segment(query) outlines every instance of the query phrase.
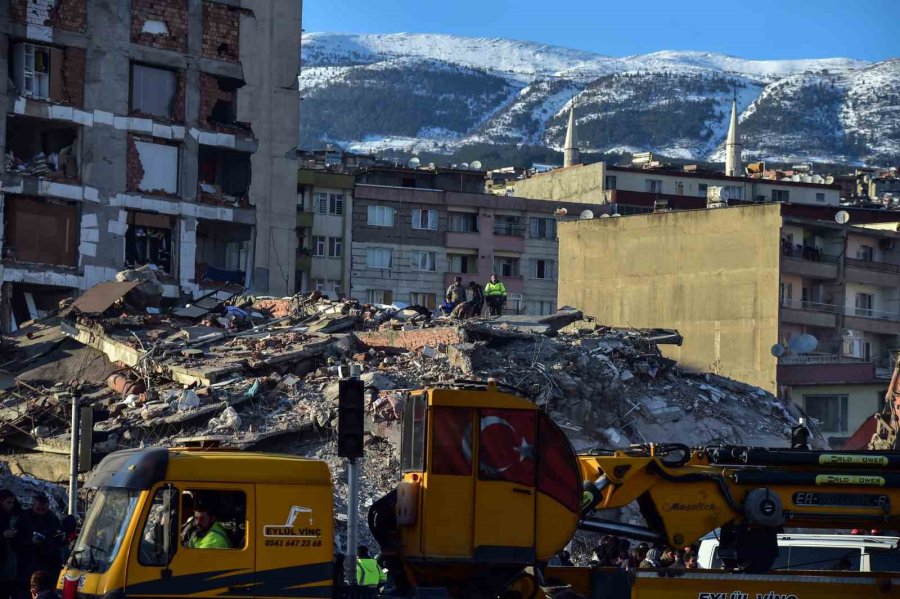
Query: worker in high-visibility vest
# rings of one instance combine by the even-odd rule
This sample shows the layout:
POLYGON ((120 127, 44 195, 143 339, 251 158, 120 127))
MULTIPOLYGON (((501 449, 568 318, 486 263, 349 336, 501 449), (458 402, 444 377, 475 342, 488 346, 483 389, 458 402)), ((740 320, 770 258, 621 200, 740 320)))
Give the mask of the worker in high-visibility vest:
POLYGON ((507 293, 504 284, 500 282, 496 273, 491 275, 490 281, 484 286, 484 295, 489 308, 490 314, 499 316, 502 315, 502 307, 506 300, 507 293))
POLYGON ((356 581, 358 586, 369 587, 378 587, 387 581, 387 577, 378 564, 375 559, 371 558, 368 548, 364 545, 358 546, 356 572, 356 581))

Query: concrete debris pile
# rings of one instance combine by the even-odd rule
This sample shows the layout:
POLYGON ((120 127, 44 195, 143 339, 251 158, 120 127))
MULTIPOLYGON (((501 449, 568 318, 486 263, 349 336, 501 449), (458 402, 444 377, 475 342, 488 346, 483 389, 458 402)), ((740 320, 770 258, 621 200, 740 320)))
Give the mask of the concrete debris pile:
POLYGON ((660 351, 660 346, 682 343, 677 331, 605 328, 572 308, 547 317, 511 316, 458 320, 434 316, 421 307, 363 305, 352 301, 329 301, 317 293, 289 298, 261 298, 244 295, 240 288, 223 288, 188 304, 162 308, 146 275, 132 275, 119 282, 101 284, 64 308, 63 316, 32 324, 13 335, 18 357, 6 364, 0 383, 0 442, 7 454, 14 451, 18 469, 53 481, 66 479, 70 409, 74 397, 93 414, 92 462, 117 449, 153 445, 215 444, 244 449, 273 449, 324 459, 331 463, 339 498, 344 497, 345 465, 335 457, 334 430, 336 426, 339 371, 353 362, 361 365, 368 390, 369 452, 363 480, 362 512, 396 483, 399 467, 400 421, 409 390, 436 384, 454 384, 491 379, 533 398, 566 430, 578 452, 650 442, 679 442, 691 445, 719 443, 785 446, 796 417, 768 392, 714 375, 686 373, 660 351))

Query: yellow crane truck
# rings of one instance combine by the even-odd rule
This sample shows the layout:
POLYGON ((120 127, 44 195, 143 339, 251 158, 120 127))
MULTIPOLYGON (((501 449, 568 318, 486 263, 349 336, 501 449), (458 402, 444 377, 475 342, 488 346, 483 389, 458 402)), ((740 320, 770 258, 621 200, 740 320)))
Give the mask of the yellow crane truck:
MULTIPOLYGON (((585 597, 613 599, 828 599, 900 597, 900 573, 806 572, 768 572, 777 553, 776 536, 783 526, 900 528, 900 453, 839 453, 735 447, 645 446, 608 454, 578 456, 560 428, 530 401, 490 383, 446 385, 412 393, 404 413, 401 455, 402 478, 394 490, 371 507, 368 520, 398 592, 405 596, 486 597, 537 597, 550 584, 585 597), (648 569, 629 574, 604 568, 547 566, 547 562, 568 544, 578 528, 640 539, 676 547, 691 544, 711 531, 720 530, 720 553, 727 570, 679 571, 676 578, 648 569), (647 526, 634 526, 600 518, 604 509, 621 507, 637 501, 647 526)), ((64 599, 145 599, 219 597, 271 599, 343 596, 334 548, 333 486, 325 463, 289 456, 217 450, 147 448, 117 452, 104 459, 87 482, 97 492, 60 583, 64 599), (192 540, 192 518, 205 510, 227 538, 224 548, 204 549, 192 540)))

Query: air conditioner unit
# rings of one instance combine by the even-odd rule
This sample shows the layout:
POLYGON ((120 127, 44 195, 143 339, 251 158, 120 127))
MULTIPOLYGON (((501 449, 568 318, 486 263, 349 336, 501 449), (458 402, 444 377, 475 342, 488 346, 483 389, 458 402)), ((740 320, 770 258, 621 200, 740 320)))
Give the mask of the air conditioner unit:
POLYGON ((13 80, 16 87, 22 94, 31 97, 43 99, 49 99, 50 75, 50 48, 27 43, 18 43, 13 48, 13 80))
POLYGON ((883 250, 887 250, 889 251, 895 249, 895 239, 879 239, 879 248, 883 250))

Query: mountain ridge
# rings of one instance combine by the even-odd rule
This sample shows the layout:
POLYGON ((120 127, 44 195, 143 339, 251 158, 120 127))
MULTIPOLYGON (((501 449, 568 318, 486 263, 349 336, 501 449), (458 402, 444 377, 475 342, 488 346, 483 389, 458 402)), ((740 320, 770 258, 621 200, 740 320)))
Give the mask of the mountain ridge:
POLYGON ((574 105, 584 153, 644 149, 690 160, 720 160, 732 94, 737 94, 741 123, 749 123, 744 146, 747 159, 819 160, 857 163, 900 160, 900 58, 872 63, 850 58, 755 60, 708 52, 664 50, 644 55, 614 57, 549 45, 498 38, 472 38, 442 34, 372 34, 306 33, 303 37, 300 89, 302 95, 301 146, 308 148, 331 142, 356 151, 398 150, 449 153, 468 145, 541 145, 560 150, 565 136, 558 123, 574 105), (815 131, 815 148, 805 148, 806 132, 815 131))

